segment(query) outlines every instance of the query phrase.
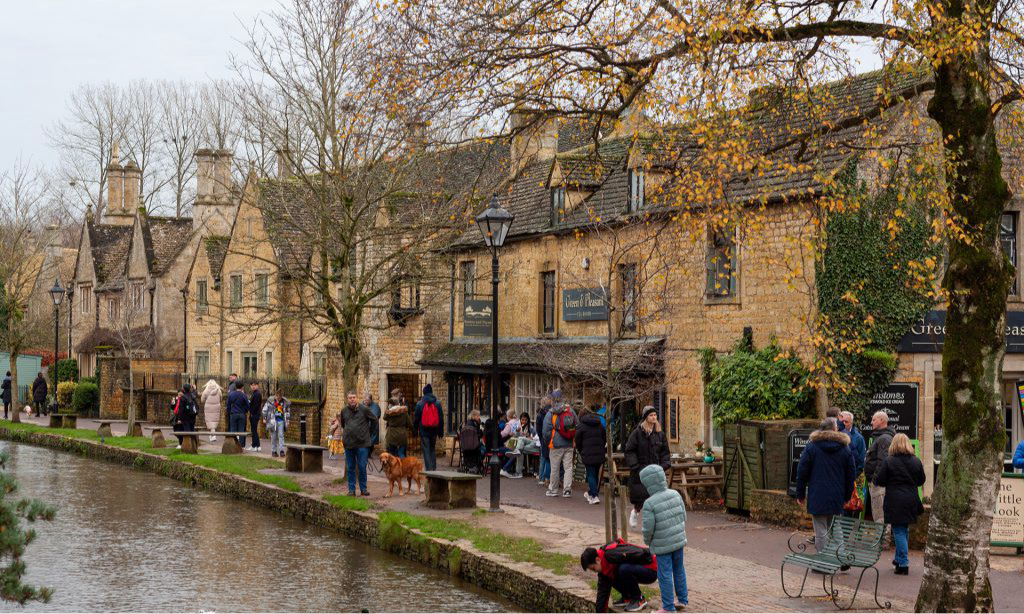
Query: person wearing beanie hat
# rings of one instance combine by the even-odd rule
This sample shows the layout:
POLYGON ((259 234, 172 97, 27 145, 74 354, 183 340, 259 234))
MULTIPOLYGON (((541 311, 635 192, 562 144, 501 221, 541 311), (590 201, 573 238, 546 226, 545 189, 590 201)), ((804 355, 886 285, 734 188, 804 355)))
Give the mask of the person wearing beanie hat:
POLYGON ((641 414, 641 420, 628 438, 624 450, 624 461, 630 472, 628 483, 630 501, 634 506, 630 514, 629 523, 631 527, 636 527, 640 511, 649 495, 647 490, 640 478, 640 471, 648 465, 658 465, 668 472, 671 466, 671 458, 668 443, 664 433, 660 427, 657 410, 652 406, 645 406, 641 414))
POLYGON ((441 402, 433 395, 432 385, 428 383, 423 387, 423 395, 415 408, 413 423, 413 431, 419 435, 422 447, 424 467, 427 471, 436 469, 436 439, 444 433, 443 408, 441 402))

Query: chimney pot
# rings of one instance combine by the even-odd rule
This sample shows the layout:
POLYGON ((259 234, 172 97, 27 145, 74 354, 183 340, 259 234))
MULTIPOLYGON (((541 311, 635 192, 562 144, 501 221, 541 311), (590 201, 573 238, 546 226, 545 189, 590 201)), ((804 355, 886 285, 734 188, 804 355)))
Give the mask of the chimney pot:
POLYGON ((511 115, 511 125, 513 134, 511 146, 512 166, 511 170, 514 176, 526 166, 534 161, 552 158, 558 153, 558 118, 549 115, 542 111, 522 108, 516 108, 511 115))

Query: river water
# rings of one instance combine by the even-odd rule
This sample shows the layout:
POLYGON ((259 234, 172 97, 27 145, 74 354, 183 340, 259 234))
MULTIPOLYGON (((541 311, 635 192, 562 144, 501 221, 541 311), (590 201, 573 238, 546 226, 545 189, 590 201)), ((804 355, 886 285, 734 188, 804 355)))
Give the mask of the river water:
POLYGON ((19 480, 22 495, 38 498, 58 506, 56 521, 37 523, 38 536, 27 552, 28 582, 53 587, 56 592, 50 604, 31 604, 26 608, 0 601, 0 611, 220 611, 298 611, 485 612, 513 611, 517 608, 505 600, 440 573, 331 532, 235 499, 190 488, 174 480, 108 463, 26 445, 0 442, 11 454, 10 468, 19 480))

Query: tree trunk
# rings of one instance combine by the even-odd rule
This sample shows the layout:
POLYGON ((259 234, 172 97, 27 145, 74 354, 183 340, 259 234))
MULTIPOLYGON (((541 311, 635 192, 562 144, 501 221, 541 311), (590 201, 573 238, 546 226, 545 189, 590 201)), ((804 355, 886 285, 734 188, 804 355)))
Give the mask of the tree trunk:
MULTIPOLYGON (((952 209, 962 219, 969 241, 955 235, 949 239, 949 264, 942 283, 949 301, 942 361, 943 380, 942 389, 944 439, 943 457, 933 498, 925 560, 925 570, 916 605, 917 611, 992 611, 993 604, 989 573, 989 537, 1006 439, 1001 408, 1001 383, 1007 296, 1014 270, 999 246, 998 223, 1011 194, 1003 180, 989 93, 990 61, 986 39, 967 55, 954 56, 936 69, 936 89, 927 112, 941 127, 947 155, 956 161, 946 178, 952 209)), ((967 16, 957 0, 952 0, 944 7, 949 19, 987 23, 988 18, 977 14, 967 16)))
POLYGON ((134 427, 136 420, 136 406, 134 402, 134 370, 131 364, 131 359, 129 359, 129 405, 127 418, 128 422, 128 429, 125 436, 130 436, 134 431, 134 427))
POLYGON ((12 408, 11 421, 17 423, 21 423, 20 414, 23 400, 19 398, 19 393, 20 389, 18 385, 17 358, 17 353, 13 352, 10 355, 9 368, 12 380, 12 408))

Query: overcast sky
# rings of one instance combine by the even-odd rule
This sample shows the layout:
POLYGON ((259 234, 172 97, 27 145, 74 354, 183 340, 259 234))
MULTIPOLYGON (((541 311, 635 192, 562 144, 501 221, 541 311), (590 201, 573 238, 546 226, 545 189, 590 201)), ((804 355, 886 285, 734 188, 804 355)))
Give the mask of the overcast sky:
POLYGON ((68 94, 81 83, 126 82, 136 78, 201 80, 210 77, 229 77, 228 55, 241 49, 239 41, 245 38, 245 28, 256 16, 279 6, 276 0, 0 0, 0 53, 4 93, 0 97, 0 169, 11 165, 19 155, 41 165, 56 162, 56 154, 49 148, 42 129, 62 116, 68 94))

